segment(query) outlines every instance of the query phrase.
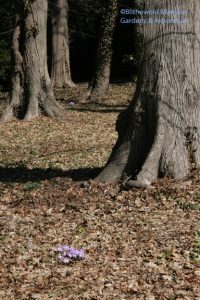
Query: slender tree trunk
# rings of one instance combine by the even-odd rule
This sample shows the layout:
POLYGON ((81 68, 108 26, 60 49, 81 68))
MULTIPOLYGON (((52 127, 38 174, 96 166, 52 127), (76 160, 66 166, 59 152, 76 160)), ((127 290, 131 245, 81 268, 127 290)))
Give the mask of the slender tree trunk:
MULTIPOLYGON (((119 137, 108 163, 97 179, 106 182, 119 180, 124 174, 133 178, 126 184, 131 187, 149 187, 154 179, 160 176, 169 176, 179 181, 187 177, 192 167, 191 162, 200 165, 200 71, 200 1, 175 0, 171 1, 167 0, 146 0, 144 1, 137 1, 139 9, 151 9, 188 10, 188 14, 181 17, 188 20, 187 24, 151 24, 137 26, 137 36, 141 46, 140 50, 141 56, 139 76, 135 95, 128 109, 119 116, 117 127, 119 137)), ((178 18, 172 15, 158 17, 169 19, 178 18)))
POLYGON ((71 77, 70 64, 69 45, 68 22, 68 5, 67 0, 55 0, 53 8, 53 27, 52 50, 52 65, 51 78, 53 87, 57 89, 62 88, 71 87, 75 87, 75 85, 72 81, 71 77))
POLYGON ((41 112, 48 116, 55 117, 62 117, 62 110, 60 106, 56 101, 53 92, 47 68, 47 13, 48 9, 47 0, 36 0, 34 1, 30 1, 24 4, 23 11, 24 19, 19 26, 15 29, 13 41, 13 48, 17 55, 14 55, 14 69, 19 71, 13 73, 12 88, 10 102, 3 115, 1 120, 9 120, 14 116, 29 120, 38 116, 41 112), (20 81, 19 78, 20 76, 25 79, 20 81), (23 66, 21 68, 21 61, 23 62, 23 66), (19 90, 24 92, 19 94, 19 90), (19 81, 21 85, 19 88, 19 81))
POLYGON ((112 44, 117 14, 118 11, 117 0, 103 0, 102 3, 102 16, 98 46, 96 60, 96 64, 94 77, 90 83, 87 91, 85 96, 86 100, 93 102, 100 102, 104 98, 109 86, 110 75, 112 55, 113 51, 112 50, 112 44))

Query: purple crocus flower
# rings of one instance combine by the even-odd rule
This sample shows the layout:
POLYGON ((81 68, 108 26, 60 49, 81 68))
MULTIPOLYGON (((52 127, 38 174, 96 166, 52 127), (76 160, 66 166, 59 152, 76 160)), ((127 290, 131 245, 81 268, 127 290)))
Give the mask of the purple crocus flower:
POLYGON ((69 104, 70 106, 74 106, 75 104, 75 102, 74 101, 70 101, 69 104))
POLYGON ((68 251, 70 248, 70 247, 66 245, 61 245, 63 246, 59 246, 58 248, 56 248, 57 253, 58 252, 68 251))
POLYGON ((57 252, 59 252, 58 258, 61 262, 66 263, 68 263, 72 261, 73 260, 84 258, 85 254, 85 251, 82 249, 79 250, 75 248, 67 246, 68 245, 61 245, 54 250, 57 252))

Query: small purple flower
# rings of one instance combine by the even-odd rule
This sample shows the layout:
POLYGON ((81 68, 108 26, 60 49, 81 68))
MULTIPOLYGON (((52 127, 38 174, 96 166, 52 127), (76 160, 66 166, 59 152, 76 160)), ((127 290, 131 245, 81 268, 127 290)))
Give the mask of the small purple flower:
POLYGON ((74 101, 70 101, 69 104, 70 106, 74 106, 75 104, 75 102, 74 101))
POLYGON ((61 252, 66 251, 67 251, 71 248, 70 247, 66 245, 61 245, 63 246, 59 246, 57 249, 57 251, 61 252))
POLYGON ((80 259, 85 257, 85 251, 82 249, 79 250, 75 248, 67 246, 68 245, 63 245, 58 247, 54 250, 57 252, 59 252, 58 258, 61 262, 66 263, 68 263, 73 260, 80 259))

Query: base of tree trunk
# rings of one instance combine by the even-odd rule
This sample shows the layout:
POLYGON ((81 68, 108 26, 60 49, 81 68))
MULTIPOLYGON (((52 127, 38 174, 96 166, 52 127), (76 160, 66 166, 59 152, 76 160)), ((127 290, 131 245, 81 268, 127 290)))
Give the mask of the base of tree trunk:
POLYGON ((71 80, 61 83, 57 83, 53 78, 52 80, 52 84, 54 91, 65 90, 67 91, 69 88, 76 88, 76 84, 71 80))
POLYGON ((6 109, 5 109, 3 114, 0 119, 1 122, 7 122, 13 119, 14 117, 14 110, 12 106, 11 105, 7 105, 6 109))
POLYGON ((102 103, 109 88, 109 81, 107 82, 102 82, 99 87, 99 85, 93 86, 93 83, 91 82, 88 87, 86 91, 84 97, 83 95, 83 100, 82 102, 98 103, 102 103))
POLYGON ((160 177, 166 176, 179 181, 187 179, 192 167, 192 163, 195 163, 197 167, 200 167, 200 152, 199 145, 197 148, 197 140, 200 135, 200 131, 197 132, 197 127, 195 126, 185 128, 185 131, 181 131, 171 126, 170 128, 165 120, 156 121, 160 124, 155 130, 149 137, 148 129, 143 125, 137 127, 137 124, 132 130, 130 127, 130 115, 132 115, 132 119, 137 119, 137 110, 135 107, 134 111, 128 110, 124 113, 123 118, 120 114, 118 121, 118 129, 119 137, 108 162, 104 169, 96 178, 97 181, 107 183, 116 182, 124 178, 131 178, 123 184, 128 188, 152 188, 152 181, 160 177), (128 128, 123 128, 127 119, 128 121, 128 128), (124 129, 125 129, 126 134, 122 137, 124 129))
POLYGON ((0 119, 0 122, 7 122, 12 120, 13 119, 19 119, 27 121, 31 120, 39 116, 43 115, 48 117, 57 118, 63 118, 64 116, 64 110, 61 106, 54 98, 54 96, 49 96, 49 98, 47 98, 43 101, 37 102, 37 98, 36 100, 32 99, 32 102, 29 98, 30 101, 27 107, 21 104, 16 105, 12 103, 12 102, 8 104, 3 113, 3 114, 0 119))

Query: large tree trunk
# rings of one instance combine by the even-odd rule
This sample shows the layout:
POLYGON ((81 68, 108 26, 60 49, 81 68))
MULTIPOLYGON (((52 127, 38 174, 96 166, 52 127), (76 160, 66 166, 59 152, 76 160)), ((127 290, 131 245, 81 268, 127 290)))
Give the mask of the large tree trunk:
POLYGON ((93 102, 100 102, 104 98, 109 86, 110 75, 112 55, 112 44, 117 14, 118 8, 117 4, 117 0, 103 0, 102 3, 102 18, 101 22, 97 53, 96 60, 96 64, 94 77, 91 81, 85 96, 86 100, 93 102))
MULTIPOLYGON (((3 122, 10 119, 14 116, 29 120, 39 115, 41 112, 48 116, 57 117, 62 116, 62 110, 60 106, 56 101, 53 92, 47 68, 47 15, 48 9, 47 0, 37 0, 33 1, 30 1, 25 4, 21 4, 21 9, 24 19, 24 21, 17 24, 14 32, 13 43, 13 57, 14 67, 12 85, 12 89, 10 101, 2 117, 3 122), (20 79, 24 77, 24 81, 20 79)), ((18 20, 20 1, 17 1, 17 16, 18 20)))
POLYGON ((10 99, 10 103, 6 108, 2 117, 1 118, 2 121, 6 121, 12 118, 14 111, 18 109, 20 105, 20 101, 22 94, 21 86, 22 84, 22 63, 23 59, 21 54, 20 51, 20 37, 22 17, 22 7, 19 1, 15 1, 15 11, 16 15, 14 32, 13 33, 11 51, 12 65, 13 67, 11 77, 11 82, 10 99))
POLYGON ((51 78, 53 87, 57 89, 69 87, 73 87, 76 85, 72 81, 71 76, 70 65, 69 46, 68 23, 68 4, 67 0, 55 0, 53 6, 53 27, 52 50, 52 65, 51 78))
MULTIPOLYGON (((133 178, 126 184, 132 187, 147 187, 159 176, 169 176, 178 180, 186 178, 190 171, 193 163, 200 165, 200 75, 200 0, 190 2, 177 0, 147 0, 143 1, 136 1, 141 3, 140 9, 147 9, 188 10, 188 15, 181 17, 188 19, 188 24, 151 24, 137 26, 137 34, 141 46, 140 51, 141 55, 139 76, 135 95, 129 108, 119 117, 117 125, 119 137, 108 163, 97 179, 101 181, 109 182, 119 180, 125 174, 133 178)), ((173 15, 163 16, 164 18, 173 19, 173 15)))

